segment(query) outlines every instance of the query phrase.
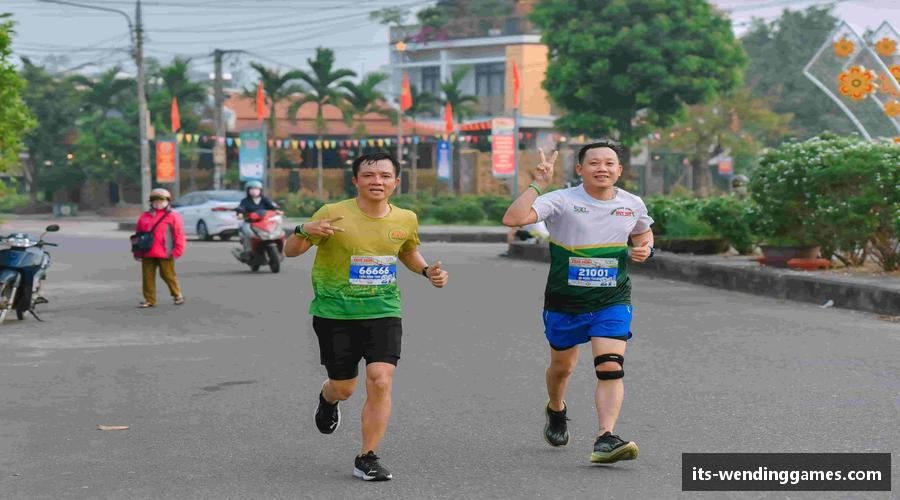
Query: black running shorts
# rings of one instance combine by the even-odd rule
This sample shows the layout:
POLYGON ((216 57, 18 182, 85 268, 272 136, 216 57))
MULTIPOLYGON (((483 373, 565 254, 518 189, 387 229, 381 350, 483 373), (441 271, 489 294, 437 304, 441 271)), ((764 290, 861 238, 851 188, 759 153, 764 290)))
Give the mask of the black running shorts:
POLYGON ((325 366, 330 380, 349 380, 358 376, 358 362, 364 358, 367 365, 374 362, 383 362, 396 365, 400 357, 402 329, 400 317, 354 320, 331 319, 313 316, 313 327, 318 338, 321 364, 325 366))

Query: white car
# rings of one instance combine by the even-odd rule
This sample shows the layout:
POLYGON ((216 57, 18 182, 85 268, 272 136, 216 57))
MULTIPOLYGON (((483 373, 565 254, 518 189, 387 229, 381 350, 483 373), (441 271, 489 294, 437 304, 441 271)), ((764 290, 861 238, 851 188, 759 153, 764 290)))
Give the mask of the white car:
POLYGON ((221 240, 226 241, 238 234, 241 222, 233 210, 238 207, 240 202, 246 195, 243 191, 229 190, 212 190, 208 191, 197 191, 185 194, 173 202, 172 206, 175 211, 181 214, 184 224, 186 234, 198 236, 201 240, 210 241, 215 236, 219 236, 221 240))

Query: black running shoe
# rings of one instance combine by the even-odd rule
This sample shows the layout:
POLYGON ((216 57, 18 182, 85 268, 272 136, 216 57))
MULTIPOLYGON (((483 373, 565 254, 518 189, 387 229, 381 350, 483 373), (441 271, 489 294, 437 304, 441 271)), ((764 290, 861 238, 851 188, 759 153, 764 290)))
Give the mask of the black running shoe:
POLYGON ((333 404, 328 403, 323 397, 320 391, 319 398, 319 402, 315 414, 315 422, 319 431, 324 434, 331 434, 340 426, 341 416, 339 405, 339 401, 333 404))
POLYGON ((562 447, 568 444, 570 437, 567 427, 567 421, 569 420, 566 416, 567 407, 564 402, 564 407, 562 411, 555 411, 550 409, 549 399, 545 408, 546 422, 543 433, 544 440, 553 447, 562 447))
POLYGON ((619 436, 614 435, 607 431, 603 435, 599 436, 595 442, 593 452, 590 459, 592 463, 613 463, 622 460, 632 460, 638 458, 639 450, 635 443, 631 441, 623 441, 619 436))
POLYGON ((387 481, 392 479, 392 474, 379 463, 379 457, 375 455, 374 451, 370 451, 366 454, 361 456, 356 456, 355 461, 353 475, 356 477, 366 481, 387 481))

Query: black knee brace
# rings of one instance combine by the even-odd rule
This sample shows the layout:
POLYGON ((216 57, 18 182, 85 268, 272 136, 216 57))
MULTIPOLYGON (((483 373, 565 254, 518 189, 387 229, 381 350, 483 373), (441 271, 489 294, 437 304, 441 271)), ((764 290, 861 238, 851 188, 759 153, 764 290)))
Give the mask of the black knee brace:
MULTIPOLYGON (((622 368, 624 365, 624 356, 617 354, 603 354, 595 357, 594 361, 595 369, 602 363, 607 362, 617 362, 622 368)), ((610 380, 624 378, 624 373, 623 369, 615 371, 597 371, 595 372, 598 379, 603 380, 610 380)))

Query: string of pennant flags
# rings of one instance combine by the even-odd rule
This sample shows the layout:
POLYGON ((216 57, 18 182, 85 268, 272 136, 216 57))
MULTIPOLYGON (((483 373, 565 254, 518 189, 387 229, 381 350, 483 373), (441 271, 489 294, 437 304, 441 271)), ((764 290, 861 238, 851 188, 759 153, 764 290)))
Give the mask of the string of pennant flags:
MULTIPOLYGON (((300 150, 313 149, 327 149, 367 147, 391 147, 397 144, 397 137, 390 138, 375 138, 332 140, 292 139, 268 139, 269 148, 300 150)), ((493 143, 493 137, 488 135, 453 134, 439 134, 434 136, 414 135, 399 138, 403 144, 414 145, 444 141, 475 144, 482 143, 493 143)), ((177 133, 175 137, 179 144, 218 143, 233 148, 240 148, 242 139, 235 137, 225 137, 186 133, 177 133)), ((531 132, 519 132, 519 139, 530 139, 535 135, 531 132)))

